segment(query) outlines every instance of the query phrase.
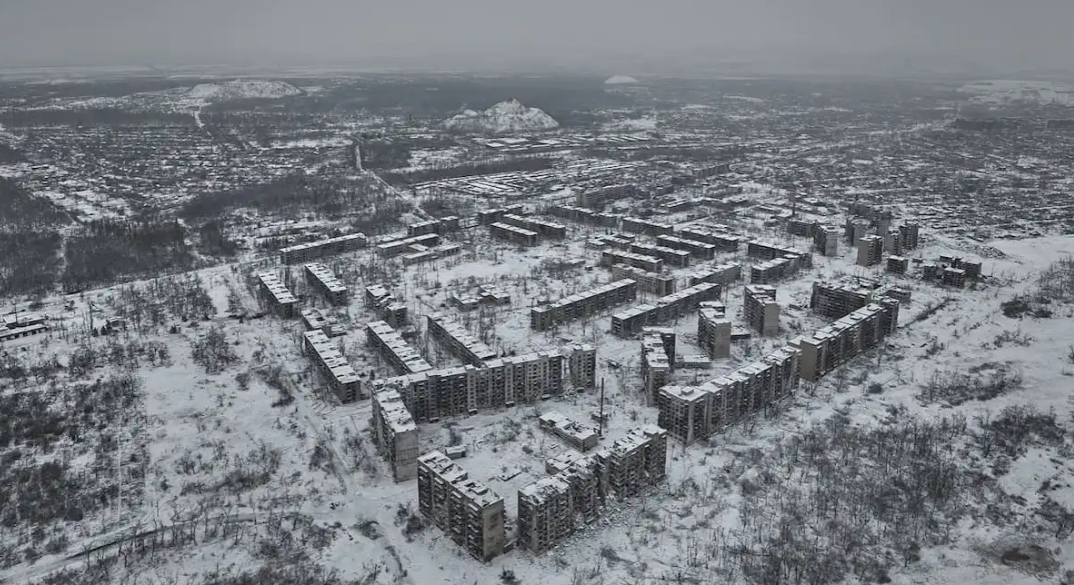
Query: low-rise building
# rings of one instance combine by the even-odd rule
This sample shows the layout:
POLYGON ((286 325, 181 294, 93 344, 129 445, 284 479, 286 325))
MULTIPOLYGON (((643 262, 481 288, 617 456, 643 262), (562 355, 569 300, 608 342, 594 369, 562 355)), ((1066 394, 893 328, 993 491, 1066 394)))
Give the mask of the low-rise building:
POLYGON ((599 437, 596 429, 576 422, 557 412, 550 412, 541 415, 538 419, 539 427, 546 432, 557 436, 579 451, 585 452, 597 446, 599 437))
POLYGON ((385 258, 389 258, 420 251, 438 246, 441 241, 440 235, 433 233, 429 233, 424 235, 393 240, 381 243, 375 246, 375 250, 377 255, 385 258))

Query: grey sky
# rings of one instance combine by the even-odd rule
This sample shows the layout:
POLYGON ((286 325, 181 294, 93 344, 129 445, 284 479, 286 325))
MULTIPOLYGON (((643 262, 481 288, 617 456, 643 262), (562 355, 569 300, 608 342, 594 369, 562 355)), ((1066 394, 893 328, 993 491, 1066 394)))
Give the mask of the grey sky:
POLYGON ((818 54, 855 56, 883 52, 957 56, 1015 67, 1069 66, 1074 40, 1067 29, 1074 20, 1074 0, 545 0, 525 2, 505 0, 0 0, 0 63, 46 65, 257 61, 373 63, 399 57, 412 64, 452 62, 463 68, 475 55, 524 56, 582 63, 622 54, 660 56, 692 55, 714 60, 818 54))

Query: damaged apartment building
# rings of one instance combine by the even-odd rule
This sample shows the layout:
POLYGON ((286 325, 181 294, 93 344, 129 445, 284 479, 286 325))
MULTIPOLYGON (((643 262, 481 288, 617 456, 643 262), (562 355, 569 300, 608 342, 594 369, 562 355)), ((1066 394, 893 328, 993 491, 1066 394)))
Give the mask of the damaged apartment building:
POLYGON ((338 346, 333 343, 321 330, 315 330, 304 333, 304 350, 307 355, 311 355, 322 377, 326 380, 329 387, 342 403, 355 402, 360 395, 360 381, 353 368, 339 350, 338 346))
POLYGON ((447 537, 479 560, 487 562, 504 552, 506 542, 504 500, 481 482, 469 478, 468 473, 440 451, 434 451, 419 457, 417 463, 418 507, 421 514, 439 528, 447 537))
POLYGON ((816 382, 825 375, 847 361, 875 347, 895 331, 899 312, 899 301, 884 297, 839 319, 830 325, 817 331, 811 335, 798 337, 790 343, 800 351, 801 357, 800 369, 802 378, 811 382, 816 382))
POLYGON ((649 425, 632 431, 620 440, 590 456, 579 456, 549 470, 555 473, 519 490, 517 509, 517 546, 536 554, 544 553, 584 526, 598 520, 608 499, 633 497, 642 494, 666 479, 667 432, 657 426, 649 425))
POLYGON ((746 418, 763 412, 780 400, 792 394, 799 385, 799 351, 792 347, 784 347, 751 364, 699 386, 666 386, 659 392, 658 407, 658 424, 683 444, 705 439, 746 418))
POLYGON ((538 331, 550 330, 560 324, 589 316, 613 307, 635 301, 637 294, 637 283, 629 279, 622 279, 584 292, 575 294, 550 304, 531 308, 531 329, 538 331))
POLYGON ((722 292, 721 285, 713 283, 702 283, 660 298, 649 304, 644 304, 629 308, 612 316, 611 325, 611 332, 618 337, 627 338, 634 336, 646 326, 661 324, 678 318, 697 308, 702 302, 718 300, 722 292))

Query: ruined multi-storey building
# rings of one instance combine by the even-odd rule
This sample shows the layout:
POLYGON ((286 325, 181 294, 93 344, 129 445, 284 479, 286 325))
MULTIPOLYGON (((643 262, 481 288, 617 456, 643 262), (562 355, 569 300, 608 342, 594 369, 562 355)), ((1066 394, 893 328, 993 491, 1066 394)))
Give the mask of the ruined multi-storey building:
POLYGON ((399 333, 384 321, 378 321, 367 324, 366 331, 367 345, 375 351, 400 375, 413 374, 433 370, 432 366, 424 359, 405 341, 399 333))
POLYGON ((309 263, 304 266, 307 283, 330 303, 334 305, 344 305, 347 301, 348 290, 346 286, 342 284, 333 272, 326 265, 319 263, 309 263))
POLYGON ((497 353, 476 338, 464 327, 460 324, 439 313, 435 313, 427 316, 427 331, 432 338, 446 348, 451 354, 469 364, 479 367, 483 367, 485 362, 497 357, 497 353))
POLYGON ((659 411, 658 424, 679 441, 685 444, 708 438, 726 427, 763 411, 791 394, 799 385, 799 351, 792 347, 784 347, 751 364, 699 386, 667 386, 660 391, 658 403, 659 411))
POLYGON ((417 472, 418 484, 418 505, 420 513, 430 520, 454 542, 478 559, 486 562, 503 553, 506 542, 504 501, 483 483, 470 479, 466 472, 440 451, 433 451, 418 458, 417 472))
POLYGON ((854 357, 876 346, 896 330, 900 303, 895 299, 883 297, 845 316, 828 326, 810 335, 796 338, 791 344, 801 352, 801 377, 814 383, 831 371, 854 357))
POLYGON ((613 307, 635 301, 637 294, 637 283, 629 279, 622 279, 582 293, 575 294, 548 305, 533 307, 531 311, 531 328, 538 331, 548 330, 562 323, 592 315, 613 307))
POLYGON ((780 307, 776 300, 777 290, 774 286, 759 284, 752 284, 744 287, 744 301, 743 305, 744 319, 749 328, 765 336, 777 335, 779 331, 779 323, 780 307))
POLYGON ((732 322, 726 315, 726 308, 722 303, 714 302, 702 303, 699 309, 698 328, 698 345, 713 359, 721 359, 730 357, 732 322))
POLYGON ((658 299, 651 303, 631 307, 612 316, 611 330, 614 335, 621 337, 630 337, 641 331, 643 327, 661 324, 691 312, 703 302, 719 299, 723 288, 716 283, 702 283, 658 299))
POLYGON ((395 482, 413 480, 417 475, 417 462, 419 451, 419 438, 417 426, 398 393, 390 388, 371 394, 372 410, 370 427, 378 452, 390 466, 395 482))
POLYGON ((275 273, 267 272, 258 275, 258 288, 261 299, 279 316, 285 318, 291 318, 294 314, 294 309, 297 304, 297 299, 287 288, 275 273))

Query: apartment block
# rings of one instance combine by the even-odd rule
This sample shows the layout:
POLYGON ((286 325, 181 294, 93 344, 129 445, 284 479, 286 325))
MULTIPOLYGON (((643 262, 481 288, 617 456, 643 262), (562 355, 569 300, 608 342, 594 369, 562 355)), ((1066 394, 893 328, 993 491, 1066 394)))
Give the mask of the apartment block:
POLYGON ((649 333, 642 336, 641 345, 641 373, 648 404, 652 404, 660 388, 669 383, 673 363, 665 349, 663 342, 659 333, 649 333))
MULTIPOLYGON (((442 244, 435 247, 426 249, 403 255, 401 259, 404 266, 409 266, 433 261, 439 259, 459 254, 463 248, 460 244, 442 244)), ((411 246, 416 250, 420 246, 411 246)))
POLYGON ((815 221, 795 219, 792 218, 787 220, 786 227, 788 233, 795 236, 804 237, 812 237, 818 227, 815 221))
POLYGON ((765 336, 777 335, 779 331, 779 325, 780 307, 776 301, 777 289, 771 285, 747 285, 744 289, 744 318, 749 328, 765 336))
POLYGON ((630 251, 633 253, 659 258, 668 266, 681 267, 689 266, 691 254, 688 251, 653 245, 635 243, 631 245, 630 251))
POLYGON ((681 237, 687 239, 706 243, 714 245, 718 252, 732 252, 737 251, 743 239, 732 234, 692 226, 678 229, 677 234, 681 237))
POLYGON ((785 279, 793 277, 797 273, 799 265, 799 258, 794 256, 788 256, 767 261, 751 267, 751 275, 750 282, 756 284, 773 284, 785 279))
POLYGON ((901 234, 897 231, 891 231, 883 236, 884 248, 884 252, 890 254, 897 256, 903 254, 903 247, 901 234))
POLYGON ((373 349, 400 375, 413 374, 433 370, 432 366, 427 362, 403 339, 399 333, 384 321, 368 323, 366 329, 367 345, 373 349))
POLYGON ((542 554, 575 532, 579 524, 576 512, 576 506, 571 485, 564 476, 556 475, 543 478, 519 490, 517 497, 518 534, 517 546, 536 554, 542 554))
POLYGON ((393 389, 399 393, 414 419, 419 422, 435 422, 446 416, 473 415, 481 410, 514 406, 517 402, 532 403, 541 398, 560 395, 563 391, 563 356, 561 352, 548 351, 488 360, 483 368, 471 366, 441 369, 373 381, 374 390, 393 389))
POLYGON ((295 264, 304 264, 322 258, 349 252, 364 248, 368 245, 368 239, 364 234, 356 233, 323 240, 300 244, 284 248, 279 251, 281 263, 286 265, 295 264))
POLYGON ((419 451, 419 441, 418 428, 397 391, 386 389, 379 392, 374 392, 371 397, 372 404, 371 429, 378 452, 388 463, 391 468, 394 479, 397 483, 417 478, 417 462, 419 451))
POLYGON ((684 445, 706 439, 724 428, 763 411, 794 392, 799 387, 799 351, 792 347, 784 347, 726 376, 722 376, 699 386, 668 386, 660 390, 658 424, 684 445))
POLYGON ((898 320, 899 302, 890 298, 882 298, 877 301, 855 311, 809 336, 799 337, 790 344, 801 351, 800 371, 803 379, 815 382, 831 371, 847 361, 876 346, 894 332, 898 320))
POLYGON ((585 292, 576 294, 547 305, 531 308, 531 328, 538 331, 548 330, 560 324, 597 313, 613 307, 635 301, 637 294, 637 284, 634 280, 622 279, 585 292))
POLYGON ((810 308, 819 315, 833 320, 841 318, 864 307, 872 301, 874 291, 868 287, 819 282, 814 282, 811 295, 810 308))
POLYGON ((967 275, 965 270, 951 267, 945 267, 941 274, 941 281, 943 285, 958 288, 964 288, 966 283, 967 275))
POLYGON ((590 457, 571 452, 568 456, 557 457, 553 466, 549 460, 548 471, 553 475, 533 483, 518 491, 518 546, 537 554, 541 554, 572 534, 582 526, 598 519, 602 511, 602 506, 611 497, 627 498, 637 495, 662 482, 666 477, 667 433, 658 427, 650 425, 632 432, 590 457))
POLYGON ((601 253, 601 265, 606 266, 613 266, 617 264, 623 264, 644 270, 650 272, 658 273, 663 271, 664 267, 664 263, 662 259, 656 257, 620 250, 605 249, 601 253))
POLYGON ((848 217, 844 230, 844 237, 848 244, 854 247, 857 247, 861 239, 870 234, 872 227, 871 222, 848 217))
POLYGON ((348 290, 328 267, 320 263, 309 263, 304 266, 307 283, 328 301, 334 305, 341 305, 346 304, 348 290))
POLYGON ((588 190, 577 194, 575 202, 577 206, 592 208, 600 208, 609 203, 617 200, 634 197, 640 193, 636 185, 631 184, 615 184, 588 190))
POLYGON ((478 211, 477 216, 480 225, 489 225, 493 223, 501 222, 504 215, 511 214, 521 214, 524 210, 524 206, 520 204, 510 206, 478 211))
POLYGON ((505 516, 503 499, 482 483, 471 479, 465 471, 439 450, 418 457, 417 471, 419 511, 458 545, 480 560, 486 562, 503 553, 505 544, 505 516))
POLYGON ((599 227, 612 228, 617 228, 620 220, 620 216, 613 214, 601 213, 582 207, 560 204, 562 205, 553 205, 546 209, 546 213, 558 217, 599 227))
POLYGON ((698 328, 698 344, 707 354, 711 359, 722 359, 730 357, 732 322, 726 315, 726 307, 718 303, 703 303, 699 309, 698 328))
POLYGON ((318 330, 323 332, 327 336, 331 337, 335 333, 333 323, 328 319, 317 309, 312 307, 301 310, 302 321, 306 331, 318 330))
POLYGON ((377 255, 386 258, 394 257, 414 252, 419 252, 437 246, 441 243, 441 239, 439 235, 434 233, 424 235, 399 239, 378 244, 375 249, 377 255))
POLYGON ((567 235, 567 228, 561 224, 545 221, 537 218, 512 214, 505 214, 501 219, 501 223, 503 223, 537 233, 541 237, 560 240, 565 239, 567 235))
POLYGON ((703 283, 660 298, 650 304, 645 304, 629 308, 612 316, 611 330, 614 335, 621 337, 630 337, 641 331, 643 327, 660 324, 681 316, 697 308, 702 302, 720 299, 722 289, 720 285, 713 283, 703 283))
POLYGON ((330 388, 343 403, 353 402, 358 399, 360 390, 360 381, 353 368, 339 350, 321 330, 307 331, 304 335, 304 345, 307 355, 311 354, 314 361, 330 388))
POLYGON ((529 247, 538 245, 538 236, 537 232, 521 228, 506 223, 496 222, 489 225, 490 234, 494 237, 499 239, 508 241, 518 245, 529 247))
POLYGON ((797 269, 802 269, 811 268, 813 264, 811 255, 792 247, 783 246, 775 243, 754 240, 747 243, 747 255, 752 258, 757 258, 763 260, 772 260, 790 256, 799 258, 797 269))
POLYGON ((293 317, 297 299, 287 288, 275 273, 267 272, 258 275, 260 297, 277 315, 283 318, 289 318, 293 317))
POLYGON ((880 263, 882 259, 884 247, 884 238, 877 235, 867 235, 861 237, 857 244, 857 263, 859 266, 868 267, 876 265, 880 263))
POLYGON ((813 238, 815 247, 820 254, 829 257, 833 257, 838 255, 838 243, 840 236, 838 228, 830 226, 822 226, 815 230, 813 238))
POLYGON ((557 412, 549 412, 539 416, 537 425, 544 431, 560 438, 579 451, 585 452, 597 446, 598 442, 598 433, 596 429, 576 422, 557 412))
POLYGON ((593 237, 587 241, 587 248, 600 250, 609 249, 619 250, 625 252, 629 252, 630 248, 636 241, 636 236, 628 234, 606 234, 601 236, 593 237))
POLYGON ((471 365, 478 367, 484 367, 486 361, 497 357, 497 353, 474 337, 466 328, 459 324, 438 313, 427 316, 427 328, 430 335, 435 341, 443 346, 453 355, 471 365))
POLYGON ((919 244, 919 224, 915 223, 907 223, 899 226, 899 232, 901 236, 903 248, 907 250, 912 250, 918 248, 919 244))
POLYGON ((657 244, 662 247, 676 249, 686 251, 695 258, 702 260, 714 260, 717 249, 714 244, 687 239, 670 235, 661 235, 656 238, 657 244))
POLYGON ((639 495, 651 487, 664 481, 666 477, 667 431, 655 425, 648 425, 640 429, 633 430, 623 438, 602 449, 595 454, 597 461, 597 473, 605 500, 610 497, 624 498, 639 495))
POLYGON ((622 230, 627 232, 636 233, 652 236, 665 235, 671 235, 674 231, 673 226, 653 221, 638 218, 628 217, 624 217, 621 222, 622 230))
POLYGON ((644 327, 642 331, 643 336, 653 335, 658 336, 671 365, 673 368, 676 361, 677 349, 677 334, 674 328, 668 327, 644 327))
POLYGON ((567 346, 564 350, 568 367, 570 380, 575 389, 591 389, 596 387, 596 350, 594 346, 587 344, 567 346))
POLYGON ((407 237, 411 238, 431 234, 442 235, 445 231, 443 223, 439 220, 434 219, 407 225, 407 237))
POLYGON ((909 259, 902 256, 889 256, 887 260, 886 271, 888 274, 904 275, 909 271, 909 259))
POLYGON ((625 264, 614 264, 612 268, 612 276, 616 279, 627 279, 634 280, 642 291, 662 296, 674 293, 676 286, 676 279, 672 276, 654 272, 650 272, 625 264))
POLYGON ((686 278, 689 286, 693 286, 703 283, 714 283, 719 284, 725 288, 741 278, 741 265, 737 263, 727 263, 719 265, 700 268, 686 278))

